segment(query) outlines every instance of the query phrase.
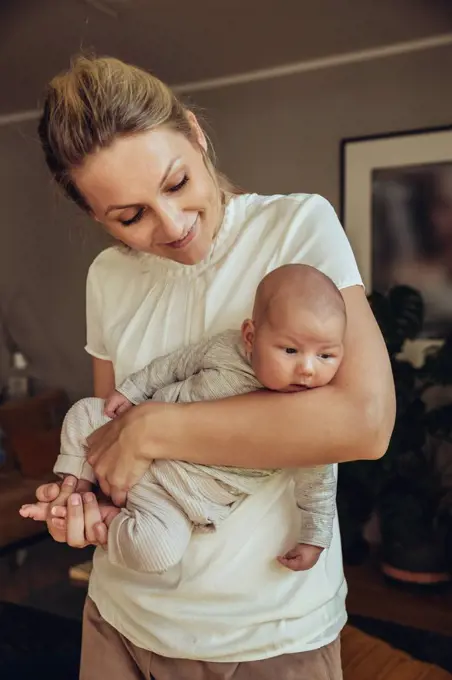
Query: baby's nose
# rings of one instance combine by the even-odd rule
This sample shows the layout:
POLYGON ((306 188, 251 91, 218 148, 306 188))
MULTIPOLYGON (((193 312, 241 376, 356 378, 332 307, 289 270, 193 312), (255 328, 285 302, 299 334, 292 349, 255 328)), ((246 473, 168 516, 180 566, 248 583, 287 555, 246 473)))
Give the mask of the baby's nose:
POLYGON ((312 361, 308 359, 306 359, 298 364, 298 373, 302 376, 309 377, 313 375, 314 370, 312 361))

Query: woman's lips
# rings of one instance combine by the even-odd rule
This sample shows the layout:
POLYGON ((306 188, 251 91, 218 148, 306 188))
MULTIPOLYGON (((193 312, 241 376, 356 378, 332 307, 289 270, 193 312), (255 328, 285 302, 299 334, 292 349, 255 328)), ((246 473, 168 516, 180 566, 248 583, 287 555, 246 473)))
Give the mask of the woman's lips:
POLYGON ((197 233, 196 229, 198 222, 198 216, 190 229, 187 233, 182 239, 166 244, 169 247, 176 249, 181 249, 185 247, 193 240, 197 233))

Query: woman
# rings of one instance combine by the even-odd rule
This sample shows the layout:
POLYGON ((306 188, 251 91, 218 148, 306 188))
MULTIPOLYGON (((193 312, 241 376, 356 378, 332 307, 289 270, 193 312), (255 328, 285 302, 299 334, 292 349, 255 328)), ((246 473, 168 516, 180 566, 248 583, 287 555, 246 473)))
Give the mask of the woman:
MULTIPOLYGON (((145 403, 92 435, 89 456, 104 492, 118 504, 154 458, 183 459, 201 464, 253 467, 293 467, 383 456, 394 422, 394 399, 392 379, 385 347, 369 307, 350 247, 330 205, 318 196, 264 196, 235 194, 212 166, 205 136, 196 119, 165 85, 151 75, 112 59, 80 60, 50 84, 39 132, 50 170, 63 190, 125 247, 105 250, 92 264, 87 283, 87 351, 93 356, 95 395, 105 397, 117 382, 155 357, 214 332, 237 326, 249 314, 256 286, 265 273, 286 262, 305 262, 325 271, 342 291, 348 314, 346 358, 334 382, 325 388, 292 395, 256 393, 221 401, 180 405, 145 403)), ((296 521, 292 490, 284 474, 239 506, 216 534, 195 534, 181 564, 162 575, 143 575, 110 565, 104 550, 97 549, 85 612, 81 680, 107 677, 128 680, 152 676, 157 680, 225 678, 297 678, 338 680, 341 676, 339 634, 346 619, 339 533, 336 521, 332 546, 314 569, 296 574, 277 566, 276 557, 291 543, 296 521)), ((48 522, 53 538, 77 546, 105 543, 113 506, 99 506, 93 494, 74 493, 69 479, 60 491, 52 484, 37 490, 40 501, 54 501, 58 493, 69 499, 67 526, 58 517, 48 522)))

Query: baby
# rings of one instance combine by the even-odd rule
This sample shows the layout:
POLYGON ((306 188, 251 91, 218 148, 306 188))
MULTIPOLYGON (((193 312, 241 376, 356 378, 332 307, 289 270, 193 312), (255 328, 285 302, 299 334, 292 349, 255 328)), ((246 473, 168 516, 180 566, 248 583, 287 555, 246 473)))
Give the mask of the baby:
MULTIPOLYGON (((156 359, 143 369, 128 377, 106 401, 94 398, 83 399, 75 404, 67 414, 62 429, 61 452, 54 469, 55 473, 95 482, 95 476, 85 457, 86 439, 90 433, 121 413, 148 399, 169 402, 188 402, 223 398, 261 389, 290 393, 326 386, 334 377, 342 361, 346 316, 342 296, 331 280, 319 271, 306 265, 294 264, 278 268, 263 278, 257 289, 252 318, 243 322, 241 331, 229 330, 199 343, 156 359)), ((272 476, 282 471, 271 469, 253 469, 199 465, 178 461, 155 460, 138 484, 129 491, 126 508, 120 511, 109 526, 108 551, 111 562, 142 572, 163 572, 180 561, 187 547, 193 530, 214 530, 243 498, 254 493, 272 476)), ((310 569, 317 561, 323 549, 329 547, 335 510, 336 481, 332 465, 293 471, 294 491, 300 519, 297 545, 277 560, 293 571, 310 569)), ((40 514, 36 505, 22 507, 21 515, 38 519, 40 514)))

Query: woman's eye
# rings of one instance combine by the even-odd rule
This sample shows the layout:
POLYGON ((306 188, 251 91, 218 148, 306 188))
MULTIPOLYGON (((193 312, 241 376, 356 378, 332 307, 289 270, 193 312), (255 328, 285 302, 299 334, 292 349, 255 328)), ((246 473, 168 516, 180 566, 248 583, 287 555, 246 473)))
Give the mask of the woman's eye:
POLYGON ((136 223, 140 221, 143 216, 145 209, 141 207, 138 211, 131 219, 127 220, 120 220, 121 224, 126 227, 136 223))
POLYGON ((296 354, 297 352, 298 351, 294 348, 287 347, 283 350, 288 354, 296 354))
POLYGON ((173 186, 168 188, 169 193, 175 193, 179 191, 187 184, 188 180, 188 176, 184 175, 183 179, 177 184, 173 186))

